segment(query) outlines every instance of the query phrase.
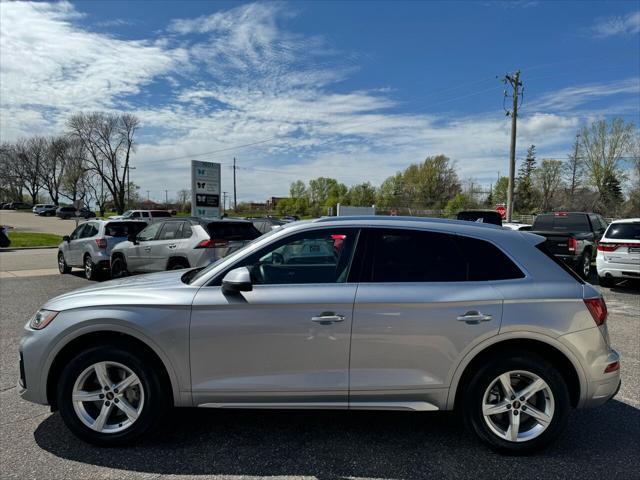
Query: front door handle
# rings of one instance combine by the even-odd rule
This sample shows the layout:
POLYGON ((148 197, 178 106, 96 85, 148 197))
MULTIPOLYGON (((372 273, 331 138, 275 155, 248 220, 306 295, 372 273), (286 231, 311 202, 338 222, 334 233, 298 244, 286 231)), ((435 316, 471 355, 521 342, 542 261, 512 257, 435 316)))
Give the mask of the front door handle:
POLYGON ((169 247, 167 248, 172 249, 174 249, 178 246, 175 244, 171 244, 167 246, 169 247))
POLYGON ((153 249, 150 247, 144 247, 144 250, 147 252, 149 252, 153 249))
POLYGON ((468 311, 463 315, 457 317, 457 320, 466 322, 468 324, 479 324, 480 322, 484 322, 492 320, 492 315, 485 315, 478 311, 468 311))
POLYGON ((343 315, 337 314, 333 312, 323 312, 318 316, 311 317, 311 321, 318 323, 322 325, 330 325, 334 323, 344 322, 345 316, 343 315))

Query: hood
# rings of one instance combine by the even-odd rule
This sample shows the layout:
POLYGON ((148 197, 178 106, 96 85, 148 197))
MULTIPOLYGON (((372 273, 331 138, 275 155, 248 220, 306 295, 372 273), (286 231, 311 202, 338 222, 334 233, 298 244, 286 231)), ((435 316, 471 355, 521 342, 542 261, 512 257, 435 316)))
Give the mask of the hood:
POLYGON ((99 283, 63 294, 48 301, 42 308, 58 311, 88 307, 127 305, 147 305, 151 306, 174 305, 191 305, 193 298, 199 287, 191 286, 182 282, 181 278, 186 271, 182 270, 157 273, 131 277, 99 283))

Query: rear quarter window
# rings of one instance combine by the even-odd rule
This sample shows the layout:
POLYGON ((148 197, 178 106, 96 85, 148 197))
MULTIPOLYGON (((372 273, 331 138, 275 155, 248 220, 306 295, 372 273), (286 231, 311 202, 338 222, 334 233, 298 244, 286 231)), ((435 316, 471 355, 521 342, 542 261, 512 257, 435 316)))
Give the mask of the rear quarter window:
POLYGON ((457 238, 459 248, 463 253, 467 260, 467 277, 468 281, 487 281, 504 280, 524 278, 524 274, 520 268, 503 252, 498 247, 487 241, 475 238, 459 236, 457 238))

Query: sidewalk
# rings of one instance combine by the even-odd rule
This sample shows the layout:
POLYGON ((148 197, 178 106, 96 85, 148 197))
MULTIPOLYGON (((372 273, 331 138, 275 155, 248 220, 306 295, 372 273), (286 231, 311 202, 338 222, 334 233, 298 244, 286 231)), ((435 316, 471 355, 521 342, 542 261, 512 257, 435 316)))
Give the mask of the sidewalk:
POLYGON ((58 274, 57 261, 57 248, 14 250, 10 249, 0 251, 0 279, 8 278, 41 276, 58 274))

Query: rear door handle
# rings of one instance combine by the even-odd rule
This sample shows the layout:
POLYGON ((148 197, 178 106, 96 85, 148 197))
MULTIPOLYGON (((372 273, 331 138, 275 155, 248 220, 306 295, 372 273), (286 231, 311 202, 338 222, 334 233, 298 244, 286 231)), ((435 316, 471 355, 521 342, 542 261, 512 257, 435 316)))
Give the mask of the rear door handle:
POLYGON ((466 322, 468 324, 479 324, 480 322, 484 322, 492 320, 492 315, 485 315, 478 311, 468 311, 463 315, 457 317, 457 320, 466 322))
POLYGON ((335 323, 343 322, 346 316, 338 314, 331 312, 323 312, 318 316, 311 317, 311 321, 318 323, 322 325, 329 325, 335 323))
POLYGON ((144 247, 144 250, 147 252, 149 252, 153 249, 150 247, 144 247))
POLYGON ((175 244, 171 244, 167 246, 169 247, 167 248, 172 249, 174 249, 178 246, 175 244))

